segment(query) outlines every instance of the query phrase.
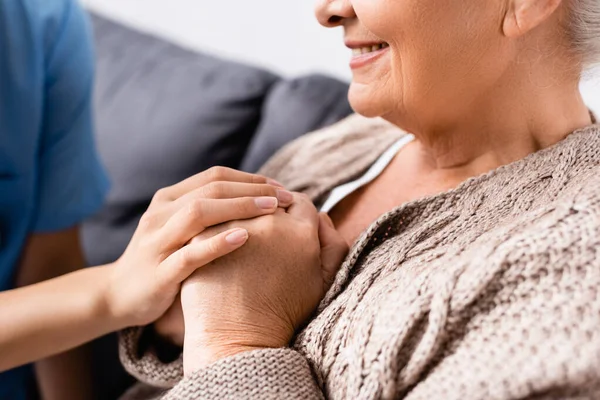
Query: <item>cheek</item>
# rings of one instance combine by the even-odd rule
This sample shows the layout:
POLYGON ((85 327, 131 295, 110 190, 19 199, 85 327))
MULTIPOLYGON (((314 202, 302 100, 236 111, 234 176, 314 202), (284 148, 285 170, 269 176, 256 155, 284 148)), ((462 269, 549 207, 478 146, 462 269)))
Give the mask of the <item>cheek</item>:
POLYGON ((372 72, 351 86, 349 98, 356 111, 367 116, 400 115, 418 114, 429 108, 447 107, 456 102, 456 97, 473 92, 472 84, 465 81, 481 74, 477 67, 493 51, 494 37, 498 35, 496 25, 498 15, 492 0, 486 3, 479 0, 447 0, 443 2, 436 0, 353 0, 352 4, 361 24, 374 35, 390 44, 390 52, 387 64, 376 74, 372 72))
MULTIPOLYGON (((357 84, 353 85, 350 92, 350 100, 357 111, 361 113, 366 109, 372 110, 379 109, 378 115, 383 115, 393 111, 397 113, 410 108, 416 94, 427 89, 419 86, 429 82, 428 75, 434 75, 435 71, 430 72, 432 60, 427 60, 442 48, 440 41, 445 36, 435 27, 444 11, 438 4, 436 12, 432 14, 432 6, 427 6, 434 0, 352 0, 353 7, 360 22, 370 33, 390 44, 390 51, 385 64, 380 65, 376 72, 372 68, 368 76, 355 76, 355 83, 370 83, 369 87, 357 84)), ((368 114, 375 114, 374 110, 368 114)))
POLYGON ((453 6, 444 8, 438 7, 435 11, 430 8, 418 9, 407 15, 411 18, 406 20, 406 15, 402 16, 402 29, 396 30, 400 33, 395 35, 391 32, 394 54, 392 67, 395 73, 400 69, 402 73, 406 100, 410 97, 423 96, 433 90, 445 90, 456 93, 457 87, 463 85, 466 79, 472 79, 478 75, 483 59, 493 52, 497 43, 495 39, 498 35, 494 15, 489 6, 474 3, 468 0, 464 0, 458 3, 451 1, 445 3, 453 6))

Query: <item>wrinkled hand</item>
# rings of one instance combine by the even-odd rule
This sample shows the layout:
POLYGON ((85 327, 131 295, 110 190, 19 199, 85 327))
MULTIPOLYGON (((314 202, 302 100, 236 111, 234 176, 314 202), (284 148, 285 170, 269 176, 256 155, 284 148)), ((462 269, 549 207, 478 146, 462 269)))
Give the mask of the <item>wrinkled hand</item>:
POLYGON ((209 227, 233 220, 241 220, 274 213, 278 205, 277 196, 282 197, 281 188, 267 184, 267 178, 223 168, 213 168, 157 193, 147 211, 142 217, 138 227, 128 247, 122 257, 111 266, 112 270, 105 296, 108 312, 125 326, 144 325, 155 321, 170 307, 180 290, 181 283, 197 269, 241 247, 247 240, 247 231, 232 225, 228 230, 205 235, 205 240, 189 242, 209 227))
MULTIPOLYGON (((186 373, 191 373, 221 358, 252 349, 284 347, 288 345, 295 333, 310 317, 330 286, 341 263, 347 252, 347 245, 341 236, 336 232, 327 216, 320 216, 308 198, 303 195, 295 195, 294 203, 287 211, 277 210, 274 214, 247 221, 236 221, 235 225, 248 230, 250 237, 245 246, 236 252, 221 258, 194 273, 182 286, 181 298, 185 323, 184 366, 186 373)), ((227 224, 219 229, 229 228, 227 224)))

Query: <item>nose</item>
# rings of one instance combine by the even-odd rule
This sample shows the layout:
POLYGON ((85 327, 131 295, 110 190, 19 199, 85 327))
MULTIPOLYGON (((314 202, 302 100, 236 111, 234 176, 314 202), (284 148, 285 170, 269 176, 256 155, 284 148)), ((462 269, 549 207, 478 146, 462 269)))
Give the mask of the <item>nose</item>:
POLYGON ((315 12, 317 19, 322 26, 331 28, 343 25, 346 20, 356 17, 353 7, 350 0, 318 0, 316 5, 315 12))

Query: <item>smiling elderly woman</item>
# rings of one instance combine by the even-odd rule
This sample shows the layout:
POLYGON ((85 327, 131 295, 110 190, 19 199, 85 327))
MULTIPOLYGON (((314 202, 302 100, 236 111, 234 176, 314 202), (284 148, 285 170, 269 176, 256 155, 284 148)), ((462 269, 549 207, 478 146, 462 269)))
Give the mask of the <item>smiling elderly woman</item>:
POLYGON ((327 27, 344 27, 347 46, 353 49, 353 81, 348 96, 359 115, 288 145, 261 170, 297 193, 294 205, 271 216, 238 222, 251 233, 247 246, 198 271, 181 289, 186 330, 182 361, 162 365, 152 351, 139 348, 140 329, 124 334, 122 352, 125 366, 142 381, 171 390, 164 395, 170 399, 379 399, 567 399, 600 398, 600 132, 577 90, 582 72, 600 57, 600 0, 321 0, 317 8, 318 20, 327 27), (336 275, 337 265, 345 250, 345 242, 352 248, 336 275), (318 216, 312 202, 332 218, 318 216))

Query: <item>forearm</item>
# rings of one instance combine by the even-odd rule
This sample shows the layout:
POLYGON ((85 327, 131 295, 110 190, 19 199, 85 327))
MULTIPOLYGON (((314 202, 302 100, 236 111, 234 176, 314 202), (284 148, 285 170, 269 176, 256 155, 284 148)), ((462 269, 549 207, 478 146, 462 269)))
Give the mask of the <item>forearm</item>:
POLYGON ((109 267, 98 267, 78 271, 61 277, 27 287, 0 293, 0 355, 0 371, 5 370, 66 351, 112 331, 123 328, 122 323, 111 316, 103 297, 108 280, 109 267))
POLYGON ((92 361, 91 357, 92 353, 91 345, 88 344, 55 356, 50 357, 39 361, 35 363, 35 370, 40 396, 44 400, 68 400, 93 399, 92 361))

